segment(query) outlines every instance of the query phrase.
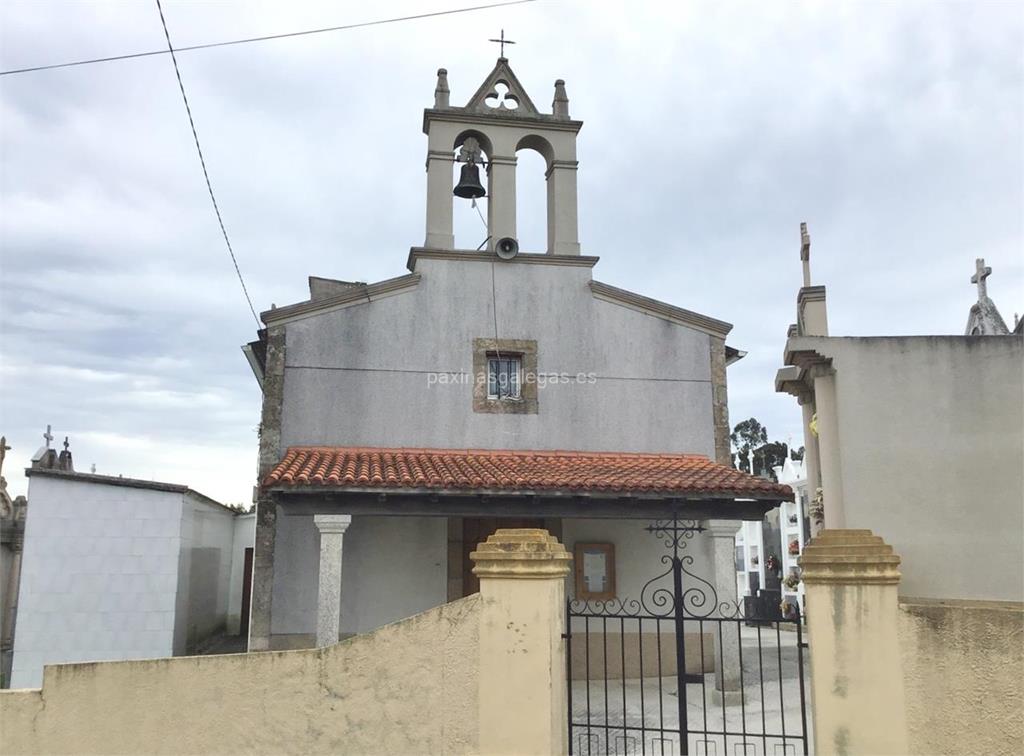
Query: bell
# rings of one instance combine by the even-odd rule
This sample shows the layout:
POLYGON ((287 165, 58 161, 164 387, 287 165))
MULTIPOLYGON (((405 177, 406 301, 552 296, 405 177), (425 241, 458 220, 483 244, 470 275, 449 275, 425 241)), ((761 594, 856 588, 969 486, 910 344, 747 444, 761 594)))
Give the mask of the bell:
POLYGON ((463 198, 475 199, 485 197, 486 192, 480 181, 479 170, 477 164, 467 163, 462 166, 460 180, 454 189, 454 195, 463 198))

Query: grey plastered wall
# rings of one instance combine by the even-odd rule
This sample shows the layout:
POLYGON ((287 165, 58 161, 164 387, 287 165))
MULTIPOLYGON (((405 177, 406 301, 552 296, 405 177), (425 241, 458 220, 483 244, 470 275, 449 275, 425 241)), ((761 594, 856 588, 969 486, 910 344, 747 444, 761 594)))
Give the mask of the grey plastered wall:
POLYGON ((869 528, 889 542, 902 558, 900 594, 917 597, 1021 601, 1024 597, 1024 415, 1024 340, 1016 336, 910 337, 803 339, 831 361, 835 374, 844 503, 848 528, 869 528))
MULTIPOLYGON (((363 633, 447 602, 447 517, 389 517, 355 516, 344 536, 343 551, 341 613, 341 631, 343 635, 363 633)), ((277 521, 277 548, 274 577, 274 611, 272 629, 274 635, 314 635, 316 628, 319 546, 319 536, 311 516, 283 515, 277 521)))
POLYGON ((711 377, 711 337, 702 331, 595 298, 589 288, 590 271, 588 267, 419 259, 416 267, 422 278, 415 288, 388 298, 315 315, 287 323, 288 350, 281 430, 281 447, 304 444, 685 452, 716 456, 711 377), (539 373, 564 373, 568 378, 538 388, 538 414, 481 414, 472 412, 472 339, 495 337, 495 318, 498 339, 536 339, 539 373), (465 375, 465 382, 439 382, 431 374, 465 375))

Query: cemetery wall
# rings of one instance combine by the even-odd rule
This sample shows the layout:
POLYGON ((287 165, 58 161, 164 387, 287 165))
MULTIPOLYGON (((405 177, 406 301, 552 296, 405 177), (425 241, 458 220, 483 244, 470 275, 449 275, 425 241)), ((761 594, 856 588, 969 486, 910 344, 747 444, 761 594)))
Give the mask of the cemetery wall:
POLYGON ((842 494, 846 528, 870 528, 883 536, 904 559, 900 595, 938 599, 1024 601, 1024 507, 1024 344, 1020 336, 952 337, 805 338, 793 340, 830 359, 834 370, 842 494))
POLYGON ((12 678, 12 687, 38 687, 44 664, 99 659, 118 659, 166 656, 172 654, 182 499, 182 491, 135 487, 114 483, 86 482, 75 476, 35 473, 30 478, 31 508, 27 516, 12 678))
POLYGON ((477 594, 324 649, 55 666, 46 669, 42 690, 0 691, 0 719, 4 753, 34 754, 51 753, 223 753, 439 753, 458 754, 478 750, 478 664, 481 602, 477 594))
POLYGON ((229 585, 232 569, 235 512, 187 491, 182 500, 181 539, 179 558, 177 604, 175 622, 174 653, 180 655, 193 652, 200 642, 212 635, 225 630, 227 616, 229 585))
POLYGON ((898 621, 911 752, 915 754, 987 754, 1024 752, 1024 639, 1024 605, 1013 602, 943 601, 905 598, 901 600, 898 621))

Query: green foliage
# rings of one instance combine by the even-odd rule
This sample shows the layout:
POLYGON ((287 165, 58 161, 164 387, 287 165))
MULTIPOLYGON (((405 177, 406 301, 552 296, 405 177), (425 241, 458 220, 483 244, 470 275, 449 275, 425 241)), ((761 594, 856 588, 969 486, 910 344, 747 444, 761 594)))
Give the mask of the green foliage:
MULTIPOLYGON (((734 465, 739 469, 754 475, 776 479, 773 467, 783 465, 788 450, 784 443, 777 441, 768 442, 768 430, 755 418, 750 418, 737 424, 730 435, 731 442, 734 449, 733 458, 734 465), (753 470, 750 463, 751 455, 753 459, 753 470)), ((803 460, 804 448, 802 447, 791 455, 797 460, 803 460)))

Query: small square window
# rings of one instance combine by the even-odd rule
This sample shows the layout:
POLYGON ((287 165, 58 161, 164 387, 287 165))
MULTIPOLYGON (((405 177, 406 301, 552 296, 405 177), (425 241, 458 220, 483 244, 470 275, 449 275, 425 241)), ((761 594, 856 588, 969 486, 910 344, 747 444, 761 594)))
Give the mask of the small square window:
POLYGON ((522 362, 521 355, 509 355, 497 353, 488 353, 487 358, 487 399, 516 400, 521 399, 521 384, 522 362))

